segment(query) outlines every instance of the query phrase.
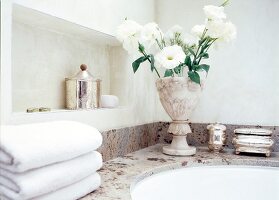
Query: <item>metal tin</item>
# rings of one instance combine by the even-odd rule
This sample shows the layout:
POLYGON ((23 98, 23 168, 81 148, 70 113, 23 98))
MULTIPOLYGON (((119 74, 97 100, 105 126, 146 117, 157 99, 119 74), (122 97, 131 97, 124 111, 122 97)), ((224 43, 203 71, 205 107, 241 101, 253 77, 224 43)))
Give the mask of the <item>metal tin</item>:
POLYGON ((235 148, 235 152, 236 154, 240 154, 242 152, 249 153, 253 153, 264 154, 269 157, 271 153, 271 149, 274 142, 272 139, 272 131, 264 129, 257 129, 243 128, 241 129, 235 129, 234 132, 235 134, 233 139, 233 143, 235 148))
POLYGON ((272 131, 270 130, 258 128, 238 128, 240 129, 235 129, 234 132, 235 134, 250 135, 259 135, 270 136, 272 135, 272 131))
POLYGON ((216 124, 211 124, 207 126, 208 131, 209 135, 209 139, 208 146, 209 150, 216 152, 221 152, 219 151, 223 150, 226 140, 226 135, 225 130, 226 132, 226 127, 223 125, 219 123, 214 123, 216 124))
POLYGON ((83 63, 80 67, 81 71, 73 77, 71 78, 67 78, 65 79, 66 83, 66 108, 69 109, 73 110, 80 109, 91 109, 98 108, 100 107, 101 85, 101 80, 99 79, 94 79, 94 78, 87 70, 87 66, 83 63))

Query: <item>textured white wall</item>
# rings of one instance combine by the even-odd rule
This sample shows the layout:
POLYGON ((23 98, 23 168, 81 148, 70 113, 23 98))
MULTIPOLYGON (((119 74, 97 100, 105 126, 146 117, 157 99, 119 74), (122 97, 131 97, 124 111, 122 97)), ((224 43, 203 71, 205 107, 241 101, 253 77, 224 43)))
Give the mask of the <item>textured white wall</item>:
MULTIPOLYGON (((127 105, 134 104, 133 99, 139 99, 131 95, 131 90, 132 73, 127 77, 122 76, 131 73, 131 60, 125 52, 121 59, 118 58, 114 59, 109 57, 115 55, 122 48, 119 48, 110 53, 110 49, 104 46, 97 46, 87 41, 77 40, 58 33, 26 25, 13 22, 12 64, 13 72, 13 111, 24 111, 28 107, 46 106, 53 108, 64 108, 64 78, 76 74, 81 63, 87 63, 92 74, 103 80, 102 83, 103 94, 115 94, 120 97, 122 105, 127 105), (125 99, 127 92, 130 96, 129 100, 125 99), (110 79, 112 82, 112 87, 110 91, 110 79), (109 74, 112 67, 113 73, 109 74), (129 82, 124 82, 128 77, 129 82), (118 75, 121 71, 123 75, 118 75)), ((33 0, 16 0, 13 2, 56 16, 84 26, 114 35, 117 27, 126 17, 137 21, 140 23, 146 23, 153 20, 154 16, 154 1, 146 0, 142 1, 134 0, 121 0, 117 1, 109 0, 82 0, 84 1, 70 0, 66 1, 60 0, 43 0, 39 1, 33 0)))
POLYGON ((20 112, 24 111, 29 107, 48 107, 56 109, 65 107, 65 78, 74 76, 79 70, 80 64, 84 63, 88 65, 88 69, 93 76, 102 80, 102 89, 104 93, 109 93, 110 87, 110 73, 109 48, 104 46, 97 46, 90 42, 42 29, 28 25, 15 22, 13 23, 12 46, 12 70, 13 100, 13 111, 20 112))
MULTIPOLYGON (((232 45, 228 45, 218 50, 211 50, 209 63, 211 67, 204 92, 200 102, 192 117, 192 122, 206 122, 206 123, 218 121, 224 123, 240 124, 279 125, 279 63, 278 55, 279 53, 279 47, 278 43, 279 39, 279 1, 275 0, 267 0, 263 1, 257 0, 234 0, 225 8, 228 18, 237 26, 238 34, 236 41, 232 45)), ((179 24, 188 31, 196 24, 204 23, 203 6, 209 4, 218 5, 222 1, 204 0, 197 1, 187 0, 157 0, 156 8, 157 20, 161 27, 165 30, 174 24, 179 24)))
MULTIPOLYGON (((238 36, 236 41, 231 45, 217 51, 211 50, 210 59, 211 69, 200 104, 193 114, 192 121, 208 123, 218 121, 225 123, 279 125, 279 89, 275 86, 279 85, 279 80, 276 76, 279 72, 279 61, 276 57, 279 51, 275 41, 279 41, 278 30, 279 2, 275 0, 258 1, 248 0, 244 1, 234 0, 226 10, 228 16, 238 28, 238 36)), ((126 16, 143 24, 150 21, 156 20, 164 30, 175 24, 179 24, 189 31, 193 25, 204 22, 202 7, 210 3, 215 4, 221 2, 204 0, 197 1, 183 0, 159 0, 155 1, 145 0, 105 0, 86 0, 82 1, 72 0, 67 1, 59 0, 16 0, 15 2, 52 14, 107 33, 114 34, 116 28, 126 16)), ((110 67, 110 93, 118 95, 122 103, 128 106, 130 110, 122 116, 114 116, 107 119, 106 115, 96 115, 97 119, 86 119, 87 122, 102 129, 140 124, 161 120, 169 120, 158 101, 158 97, 155 89, 154 78, 149 72, 148 66, 141 68, 137 74, 133 75, 130 62, 134 59, 128 56, 121 48, 107 49, 103 47, 104 54, 109 52, 111 59, 107 62, 112 63, 110 67)), ((81 61, 72 61, 71 66, 76 67, 81 61)), ((94 52, 94 46, 90 47, 86 45, 90 52, 94 52)), ((24 28, 17 32, 24 34, 24 28)), ((33 67, 38 66, 34 63, 33 67)))
POLYGON ((157 112, 157 106, 160 105, 159 98, 155 86, 155 82, 156 76, 150 72, 150 66, 147 62, 141 65, 139 69, 135 75, 132 70, 131 64, 138 56, 133 56, 127 57, 127 53, 123 49, 122 47, 118 47, 113 49, 111 59, 113 64, 111 68, 111 93, 117 95, 124 104, 132 107, 132 113, 134 120, 134 124, 141 124, 153 122, 159 120, 158 117, 162 112, 157 112))
MULTIPOLYGON (((119 96, 121 104, 125 106, 124 110, 106 111, 95 111, 90 114, 81 112, 65 114, 59 113, 52 116, 42 115, 29 115, 26 117, 19 115, 15 116, 12 123, 25 123, 49 120, 62 119, 69 119, 81 121, 88 123, 102 130, 157 121, 156 105, 159 104, 153 76, 150 72, 149 66, 143 66, 135 76, 132 71, 131 63, 134 58, 130 56, 120 47, 115 47, 97 46, 87 41, 76 39, 46 30, 39 29, 35 27, 14 22, 13 27, 12 63, 13 93, 13 107, 14 111, 24 111, 26 107, 47 106, 54 108, 63 108, 64 102, 64 87, 63 81, 65 77, 75 74, 80 63, 87 63, 91 68, 91 73, 103 79, 103 94, 114 94, 119 96)), ((60 17, 97 30, 114 35, 117 27, 126 17, 137 21, 142 24, 149 22, 154 20, 154 0, 124 0, 114 1, 110 0, 102 1, 97 0, 83 1, 70 0, 66 1, 59 0, 51 1, 16 0, 15 2, 27 7, 42 11, 54 16, 60 17)))
POLYGON ((140 23, 145 23, 154 19, 154 0, 87 0, 22 0, 14 0, 14 2, 24 5, 28 7, 48 13, 54 16, 57 16, 82 25, 87 26, 100 31, 112 34, 115 33, 116 28, 126 17, 130 19, 134 19, 140 23))

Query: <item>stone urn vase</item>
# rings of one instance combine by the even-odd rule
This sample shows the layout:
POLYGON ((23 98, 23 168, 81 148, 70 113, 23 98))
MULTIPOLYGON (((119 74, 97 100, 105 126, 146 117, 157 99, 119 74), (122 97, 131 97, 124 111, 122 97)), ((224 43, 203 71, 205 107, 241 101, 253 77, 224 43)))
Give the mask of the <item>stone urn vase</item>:
POLYGON ((196 148, 188 145, 186 138, 187 134, 192 132, 189 125, 189 118, 192 112, 197 106, 202 89, 200 85, 193 82, 187 77, 164 77, 166 78, 161 78, 156 81, 156 86, 159 94, 160 100, 165 110, 168 114, 171 117, 172 121, 169 127, 168 132, 173 135, 173 138, 171 144, 163 147, 163 153, 170 155, 184 156, 188 156, 196 154, 196 148))

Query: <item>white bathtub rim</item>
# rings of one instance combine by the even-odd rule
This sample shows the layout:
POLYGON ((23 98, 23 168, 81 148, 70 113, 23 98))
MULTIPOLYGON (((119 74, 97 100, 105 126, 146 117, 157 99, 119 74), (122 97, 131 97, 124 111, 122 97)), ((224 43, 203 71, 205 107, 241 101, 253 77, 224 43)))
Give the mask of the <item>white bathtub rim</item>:
POLYGON ((182 165, 181 163, 169 164, 164 165, 155 167, 151 169, 141 173, 139 175, 135 176, 133 180, 130 185, 130 196, 133 191, 138 183, 147 178, 160 173, 169 171, 174 170, 188 168, 214 168, 218 167, 225 168, 240 168, 238 167, 247 168, 253 168, 257 169, 261 168, 262 169, 279 170, 279 161, 269 161, 254 159, 248 159, 250 160, 244 159, 231 160, 227 159, 205 159, 201 161, 190 161, 186 163, 188 164, 182 165))

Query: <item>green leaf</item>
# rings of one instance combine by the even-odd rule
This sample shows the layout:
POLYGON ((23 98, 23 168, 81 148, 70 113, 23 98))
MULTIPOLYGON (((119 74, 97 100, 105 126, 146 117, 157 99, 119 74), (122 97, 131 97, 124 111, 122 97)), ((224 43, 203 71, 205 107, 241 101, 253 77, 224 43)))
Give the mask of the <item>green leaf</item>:
POLYGON ((132 63, 132 65, 134 73, 137 71, 141 63, 145 61, 150 57, 148 56, 143 56, 139 58, 132 63))
POLYGON ((205 59, 209 58, 209 57, 208 53, 204 52, 205 53, 201 53, 198 57, 204 58, 205 59))
POLYGON ((207 37, 206 37, 201 40, 199 40, 199 45, 202 45, 207 39, 207 37))
POLYGON ((211 45, 208 43, 206 44, 201 48, 206 49, 211 45))
POLYGON ((180 65, 176 67, 172 70, 176 73, 174 74, 180 74, 182 66, 183 65, 180 65))
POLYGON ((225 0, 220 6, 220 7, 224 7, 229 4, 229 0, 225 0))
POLYGON ((149 56, 151 59, 151 71, 153 72, 155 68, 155 64, 154 66, 155 61, 154 57, 151 53, 149 56))
POLYGON ((189 55, 187 56, 186 57, 184 63, 189 67, 191 67, 191 59, 189 55))
POLYGON ((188 74, 189 78, 194 82, 198 84, 200 84, 200 77, 198 73, 194 71, 189 71, 188 74))
POLYGON ((194 51, 190 48, 188 48, 189 51, 194 57, 195 55, 194 51))
POLYGON ((199 69, 201 69, 207 72, 208 73, 210 66, 206 64, 201 64, 200 66, 199 64, 199 69))
POLYGON ((192 68, 193 71, 198 71, 199 69, 199 65, 193 65, 192 68))
POLYGON ((210 66, 205 64, 200 64, 202 65, 194 65, 193 68, 194 71, 198 71, 203 70, 207 72, 208 73, 210 66))
POLYGON ((164 77, 168 77, 173 76, 173 70, 169 69, 168 68, 165 72, 164 77))
POLYGON ((145 48, 144 47, 141 43, 137 43, 139 44, 138 48, 139 52, 142 52, 140 53, 144 52, 145 48))

